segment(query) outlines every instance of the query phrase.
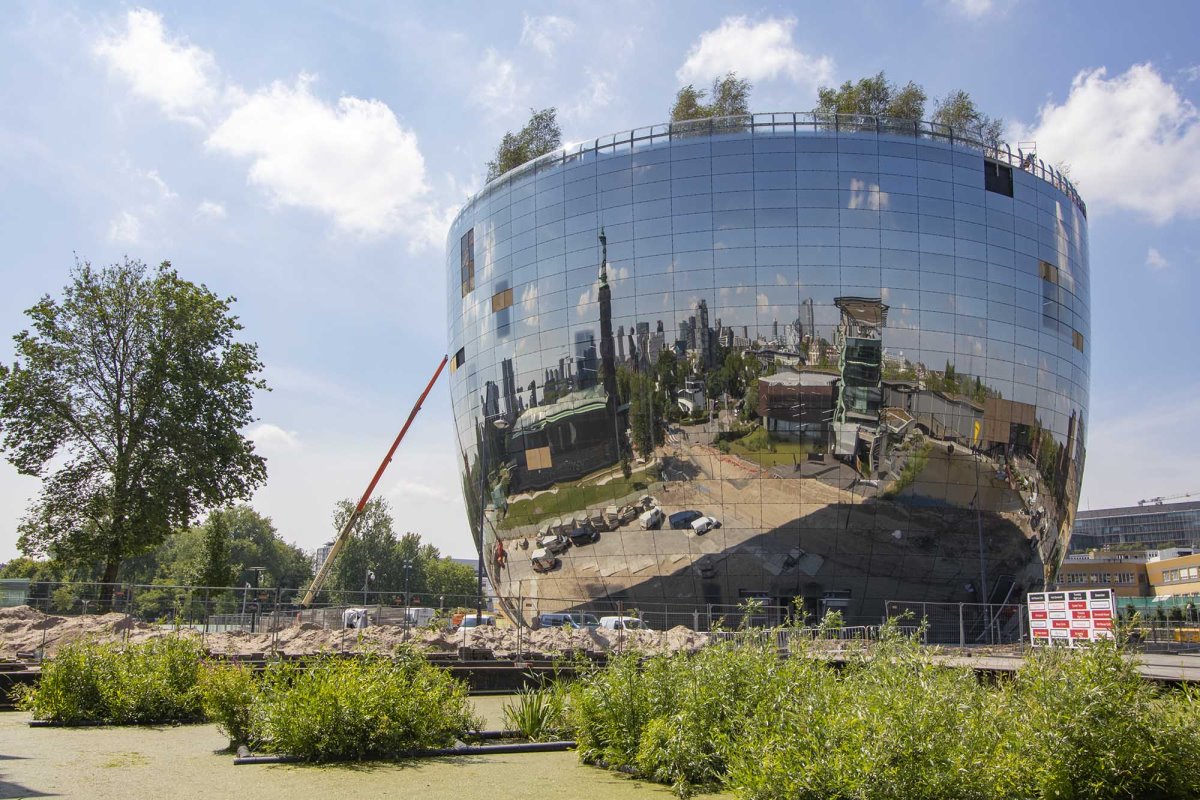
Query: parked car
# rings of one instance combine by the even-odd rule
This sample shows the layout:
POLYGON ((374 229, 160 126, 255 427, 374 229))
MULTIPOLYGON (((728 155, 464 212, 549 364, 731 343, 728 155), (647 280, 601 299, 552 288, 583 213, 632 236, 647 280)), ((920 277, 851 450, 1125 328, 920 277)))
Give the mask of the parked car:
POLYGON ((574 629, 599 627, 599 623, 595 615, 584 613, 543 613, 534 619, 534 628, 566 627, 574 629))
POLYGON ((539 538, 537 542, 539 548, 543 548, 552 555, 556 555, 565 551, 570 545, 570 541, 563 535, 556 533, 552 533, 539 538))
POLYGON ((639 519, 641 527, 646 530, 657 529, 661 527, 664 517, 660 508, 656 507, 652 507, 641 515, 639 519))
POLYGON ((599 540, 600 536, 598 531, 590 527, 580 527, 571 531, 568 535, 569 542, 576 546, 581 546, 591 544, 599 540))
POLYGON ((602 616, 599 621, 599 628, 607 630, 649 630, 648 626, 640 619, 635 617, 621 616, 602 616))
POLYGON ((532 567, 535 572, 542 573, 548 572, 558 567, 560 563, 559 559, 544 548, 539 548, 531 554, 531 561, 532 567))
POLYGON ((670 515, 669 520, 670 528, 678 530, 686 530, 690 528, 693 521, 703 516, 702 512, 695 510, 686 510, 673 513, 670 515))
POLYGON ((487 627, 496 627, 496 620, 493 615, 485 614, 477 616, 475 613, 469 613, 464 615, 459 625, 460 628, 487 627))
POLYGON ((715 518, 708 516, 702 516, 692 521, 691 526, 692 531, 697 535, 701 535, 715 528, 720 527, 720 522, 715 518))

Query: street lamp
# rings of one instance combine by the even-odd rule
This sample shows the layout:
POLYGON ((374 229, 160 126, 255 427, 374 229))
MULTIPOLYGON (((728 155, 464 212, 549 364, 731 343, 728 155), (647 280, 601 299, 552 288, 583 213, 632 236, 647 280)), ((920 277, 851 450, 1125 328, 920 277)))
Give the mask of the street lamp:
POLYGON ((363 605, 365 608, 368 604, 368 595, 370 583, 375 579, 375 575, 368 564, 365 570, 363 589, 363 605))
POLYGON ((486 416, 479 422, 478 428, 480 437, 480 496, 478 542, 477 589, 477 599, 476 628, 482 625, 484 562, 484 544, 487 483, 487 427, 489 423, 498 430, 506 429, 508 424, 503 418, 503 414, 499 412, 486 416))
POLYGON ((409 576, 414 562, 410 559, 405 559, 402 564, 404 572, 404 596, 405 600, 404 607, 404 630, 407 632, 409 616, 409 606, 410 602, 409 593, 409 576))

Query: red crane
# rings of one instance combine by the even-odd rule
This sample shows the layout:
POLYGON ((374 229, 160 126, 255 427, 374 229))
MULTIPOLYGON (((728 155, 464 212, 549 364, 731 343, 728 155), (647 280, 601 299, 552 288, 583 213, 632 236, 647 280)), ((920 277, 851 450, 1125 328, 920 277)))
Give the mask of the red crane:
POLYGON ((351 535, 373 492, 401 442, 448 361, 448 357, 444 356, 432 377, 412 409, 403 427, 394 441, 359 501, 341 529, 325 559, 318 569, 300 605, 305 608, 309 607, 329 575, 335 558, 351 535))

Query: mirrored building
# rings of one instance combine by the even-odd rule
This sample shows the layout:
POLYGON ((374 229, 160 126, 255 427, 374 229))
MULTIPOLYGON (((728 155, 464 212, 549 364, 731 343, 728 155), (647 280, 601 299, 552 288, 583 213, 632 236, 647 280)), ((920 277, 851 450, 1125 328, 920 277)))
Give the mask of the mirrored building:
POLYGON ((1011 602, 1044 586, 1065 554, 1084 463, 1090 339, 1086 207, 1068 181, 1036 159, 929 123, 800 114, 776 114, 658 126, 605 138, 543 157, 492 181, 460 211, 447 244, 451 393, 466 506, 493 585, 510 610, 525 615, 580 608, 733 605, 751 598, 815 613, 837 608, 850 617, 879 617, 886 602, 1011 602))

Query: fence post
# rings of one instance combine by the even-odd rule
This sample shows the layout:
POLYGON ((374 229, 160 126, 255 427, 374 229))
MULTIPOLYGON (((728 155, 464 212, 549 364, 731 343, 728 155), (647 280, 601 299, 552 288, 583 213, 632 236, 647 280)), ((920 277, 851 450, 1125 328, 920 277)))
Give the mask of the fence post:
POLYGON ((959 644, 960 648, 964 648, 965 644, 964 611, 964 603, 959 603, 958 613, 959 621, 959 644))
POLYGON ((693 614, 693 630, 698 632, 700 628, 699 623, 699 613, 698 609, 693 609, 692 616, 693 614))

